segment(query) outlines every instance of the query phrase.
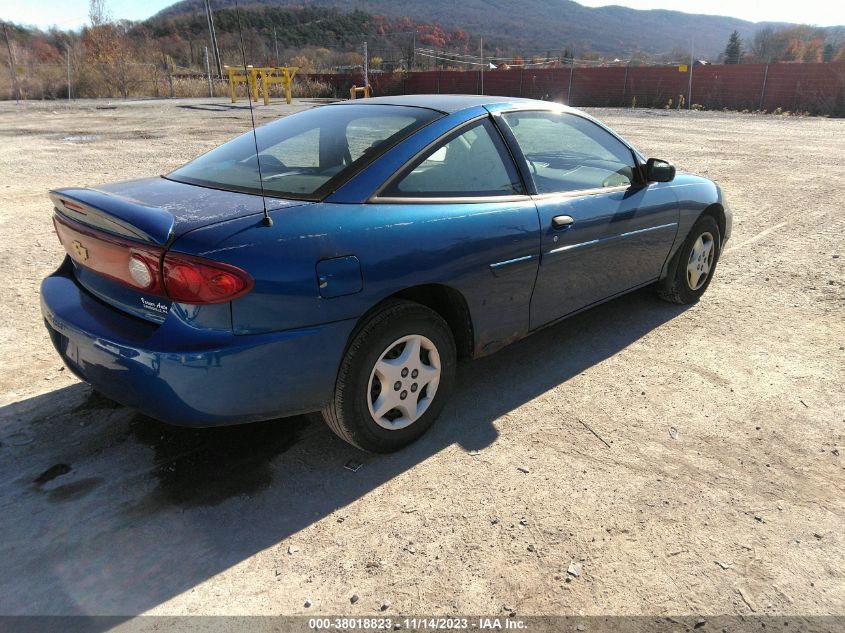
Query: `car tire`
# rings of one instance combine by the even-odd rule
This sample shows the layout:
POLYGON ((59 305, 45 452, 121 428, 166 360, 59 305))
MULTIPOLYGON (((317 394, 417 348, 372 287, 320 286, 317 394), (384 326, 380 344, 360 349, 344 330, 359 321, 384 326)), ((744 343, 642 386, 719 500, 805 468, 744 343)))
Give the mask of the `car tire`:
POLYGON ((721 237, 717 221, 711 215, 702 215, 694 224, 685 241, 676 255, 667 278, 658 284, 658 295, 665 300, 673 303, 685 305, 696 303, 707 289, 713 277, 720 254, 721 237))
POLYGON ((354 332, 339 369, 333 398, 321 413, 333 432, 347 442, 365 451, 383 453, 396 451, 421 437, 438 417, 454 386, 456 365, 456 350, 453 334, 444 319, 434 310, 413 301, 391 301, 365 320, 354 332))

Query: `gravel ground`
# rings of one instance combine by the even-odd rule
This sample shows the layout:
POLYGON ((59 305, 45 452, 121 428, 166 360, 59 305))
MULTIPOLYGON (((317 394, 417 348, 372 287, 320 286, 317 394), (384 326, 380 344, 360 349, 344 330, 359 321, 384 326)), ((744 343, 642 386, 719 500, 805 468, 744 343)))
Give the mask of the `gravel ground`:
MULTIPOLYGON (((365 456, 336 439, 312 415, 228 429, 196 431, 167 427, 100 398, 62 369, 41 322, 37 286, 60 262, 62 253, 52 230, 46 190, 163 173, 249 127, 248 110, 217 99, 165 101, 0 104, 0 192, 5 200, 0 227, 0 614, 375 614, 428 614, 845 614, 845 263, 845 121, 701 112, 603 110, 594 112, 647 153, 720 181, 735 212, 734 235, 701 304, 681 310, 640 291, 549 329, 490 357, 461 366, 457 393, 430 434, 413 447, 387 457, 365 456), (350 459, 364 463, 356 473, 343 468, 350 459)), ((260 121, 312 105, 258 107, 260 121)))

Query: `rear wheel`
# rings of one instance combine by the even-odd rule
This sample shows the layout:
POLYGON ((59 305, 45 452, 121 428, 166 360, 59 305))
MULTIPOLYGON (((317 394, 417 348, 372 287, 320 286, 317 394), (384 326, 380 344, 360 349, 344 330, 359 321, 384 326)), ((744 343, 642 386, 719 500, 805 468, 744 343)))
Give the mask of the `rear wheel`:
POLYGON ((354 335, 339 370, 333 399, 322 413, 330 428, 342 439, 364 450, 381 453, 395 451, 420 437, 433 423, 442 409, 454 384, 456 359, 455 343, 450 329, 440 315, 425 306, 407 301, 394 301, 367 319, 354 335))
POLYGON ((658 294, 665 300, 680 304, 691 304, 697 302, 706 290, 713 276, 720 254, 721 238, 717 221, 710 215, 703 215, 696 222, 690 231, 686 240, 677 253, 673 268, 676 272, 658 285, 658 294))

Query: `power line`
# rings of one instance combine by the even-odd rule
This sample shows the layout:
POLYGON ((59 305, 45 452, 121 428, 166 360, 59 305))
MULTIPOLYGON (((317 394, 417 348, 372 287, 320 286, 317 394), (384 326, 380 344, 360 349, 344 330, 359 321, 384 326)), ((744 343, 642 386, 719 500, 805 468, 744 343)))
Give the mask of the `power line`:
MULTIPOLYGON (((524 67, 539 67, 550 64, 562 64, 566 66, 572 65, 584 67, 623 67, 634 63, 634 58, 625 59, 615 58, 611 60, 605 59, 585 59, 566 56, 547 56, 543 57, 522 55, 489 57, 485 56, 483 59, 479 56, 463 53, 444 51, 433 49, 420 48, 416 50, 418 56, 438 61, 473 66, 489 67, 489 62, 524 67)), ((638 62, 639 65, 658 66, 673 66, 688 63, 688 61, 671 60, 667 61, 638 62)))

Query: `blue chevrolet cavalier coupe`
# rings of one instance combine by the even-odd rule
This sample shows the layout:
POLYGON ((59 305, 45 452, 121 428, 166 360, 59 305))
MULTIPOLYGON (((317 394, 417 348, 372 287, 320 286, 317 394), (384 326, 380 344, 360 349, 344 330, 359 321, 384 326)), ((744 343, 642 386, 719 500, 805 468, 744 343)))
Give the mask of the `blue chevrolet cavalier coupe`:
POLYGON ((108 397, 168 423, 196 426, 226 425, 320 410, 334 433, 360 448, 380 452, 393 451, 421 436, 437 418, 453 388, 457 359, 486 355, 547 325, 636 288, 653 284, 662 297, 678 303, 693 303, 706 291, 731 228, 731 216, 719 187, 705 178, 677 173, 668 162, 646 158, 607 127, 580 111, 545 102, 506 98, 440 95, 380 98, 327 105, 286 117, 228 142, 165 176, 88 188, 52 190, 55 229, 68 254, 62 266, 41 284, 42 311, 53 343, 70 370, 108 397))

